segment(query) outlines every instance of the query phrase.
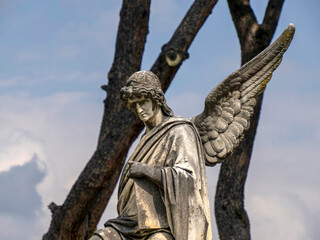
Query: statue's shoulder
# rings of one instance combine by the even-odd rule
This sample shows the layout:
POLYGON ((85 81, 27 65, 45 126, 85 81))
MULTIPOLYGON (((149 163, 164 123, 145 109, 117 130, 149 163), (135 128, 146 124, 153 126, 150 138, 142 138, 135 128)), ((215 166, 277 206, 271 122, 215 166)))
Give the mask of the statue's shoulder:
POLYGON ((196 128, 192 122, 188 119, 178 116, 173 116, 166 120, 166 126, 170 128, 170 133, 173 134, 177 134, 181 133, 185 131, 191 131, 191 129, 196 132, 197 132, 196 128))
POLYGON ((187 131, 191 131, 191 129, 196 132, 196 128, 195 127, 191 121, 185 118, 177 116, 172 116, 167 118, 167 119, 147 133, 145 134, 141 140, 147 140, 152 137, 155 136, 163 135, 181 135, 183 131, 184 132, 187 131))
POLYGON ((194 126, 192 122, 189 120, 183 117, 177 116, 170 116, 172 117, 167 117, 169 118, 165 121, 163 125, 166 126, 175 127, 179 126, 183 126, 187 125, 194 126))
POLYGON ((180 116, 170 116, 172 117, 168 117, 167 122, 170 123, 178 123, 185 124, 183 123, 188 124, 192 124, 192 122, 190 120, 180 116))

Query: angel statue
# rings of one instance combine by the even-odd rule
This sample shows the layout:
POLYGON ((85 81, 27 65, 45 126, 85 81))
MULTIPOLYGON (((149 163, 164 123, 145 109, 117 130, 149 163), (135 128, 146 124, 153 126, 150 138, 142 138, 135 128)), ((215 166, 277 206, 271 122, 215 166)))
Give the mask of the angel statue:
POLYGON ((117 209, 119 216, 106 222, 104 228, 96 231, 90 240, 120 240, 129 239, 136 240, 141 239, 153 240, 158 239, 175 240, 207 240, 212 239, 209 203, 205 165, 212 166, 224 160, 239 144, 249 126, 257 96, 263 92, 274 71, 278 66, 293 37, 295 28, 291 23, 277 40, 253 59, 230 75, 210 92, 205 101, 205 106, 203 112, 190 120, 175 116, 167 104, 158 77, 150 71, 140 71, 133 74, 127 80, 125 85, 120 91, 121 98, 130 110, 134 112, 143 122, 145 126, 145 132, 135 150, 127 162, 120 178, 117 209))

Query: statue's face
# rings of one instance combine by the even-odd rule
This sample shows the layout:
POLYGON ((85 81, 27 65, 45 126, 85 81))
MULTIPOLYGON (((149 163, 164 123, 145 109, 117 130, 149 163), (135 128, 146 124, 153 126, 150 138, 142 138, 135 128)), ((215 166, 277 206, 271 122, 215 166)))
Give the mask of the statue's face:
POLYGON ((130 104, 131 108, 143 122, 147 122, 153 120, 159 107, 148 97, 142 96, 140 97, 136 97, 132 99, 130 99, 128 103, 130 104))

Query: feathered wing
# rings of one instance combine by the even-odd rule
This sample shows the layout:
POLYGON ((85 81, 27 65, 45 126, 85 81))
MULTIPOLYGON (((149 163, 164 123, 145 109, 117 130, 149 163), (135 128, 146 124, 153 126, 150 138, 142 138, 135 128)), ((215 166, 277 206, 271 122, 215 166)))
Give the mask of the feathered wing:
POLYGON ((282 56, 289 46, 294 35, 295 27, 292 23, 287 28, 278 39, 258 55, 239 69, 230 75, 213 89, 206 98, 204 111, 199 115, 192 119, 199 132, 205 152, 206 161, 206 165, 211 166, 223 161, 238 146, 244 135, 244 132, 249 129, 250 121, 253 114, 253 109, 256 104, 256 97, 263 92, 272 76, 273 71, 278 67, 282 59, 282 56))

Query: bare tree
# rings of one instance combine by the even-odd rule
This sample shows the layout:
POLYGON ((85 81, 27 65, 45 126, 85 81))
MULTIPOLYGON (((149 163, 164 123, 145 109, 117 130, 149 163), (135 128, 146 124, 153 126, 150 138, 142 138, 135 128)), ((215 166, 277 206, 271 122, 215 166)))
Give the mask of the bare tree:
MULTIPOLYGON (((250 228, 248 216, 244 208, 244 190, 252 149, 259 118, 263 95, 259 95, 258 102, 254 110, 254 115, 249 130, 247 131, 243 140, 232 156, 223 163, 221 167, 216 191, 215 202, 215 213, 220 239, 250 239, 250 228)), ((264 18, 263 23, 259 25, 253 11, 250 6, 249 0, 227 0, 234 24, 236 28, 241 47, 241 64, 243 65, 258 54, 269 45, 274 34, 283 4, 285 0, 270 0, 267 7, 264 18)))
MULTIPOLYGON (((147 35, 150 9, 150 0, 139 0, 135 1, 123 0, 117 38, 114 61, 108 76, 108 85, 101 86, 107 94, 97 149, 73 186, 62 206, 51 203, 49 207, 52 213, 52 219, 50 227, 42 239, 88 239, 93 232, 108 202, 116 184, 130 146, 143 127, 135 115, 128 111, 120 99, 119 90, 124 84, 125 80, 134 72, 140 70, 141 62, 147 35)), ((234 156, 222 164, 217 191, 215 207, 220 239, 250 239, 248 218, 243 206, 243 191, 256 128, 259 116, 260 104, 258 104, 254 121, 243 142, 234 156)), ((163 89, 167 89, 182 63, 188 56, 187 51, 196 35, 215 6, 217 0, 195 0, 168 43, 163 46, 159 55, 151 69, 160 79, 163 89)), ((228 0, 229 7, 237 30, 242 52, 242 64, 249 60, 269 45, 277 24, 281 9, 284 0, 270 0, 263 23, 260 26, 257 22, 248 0, 228 0)))

